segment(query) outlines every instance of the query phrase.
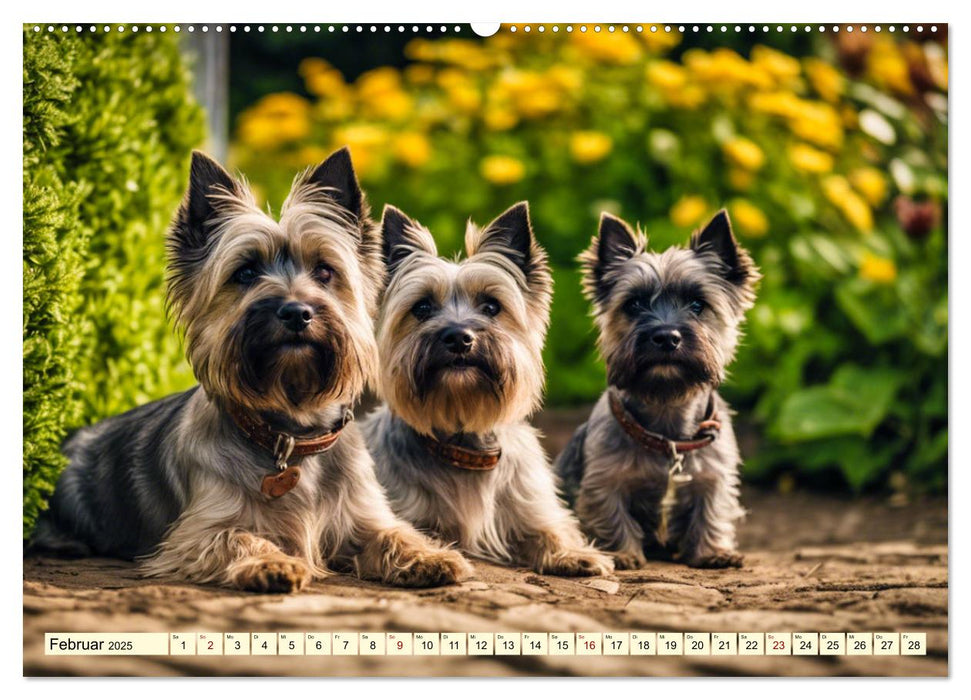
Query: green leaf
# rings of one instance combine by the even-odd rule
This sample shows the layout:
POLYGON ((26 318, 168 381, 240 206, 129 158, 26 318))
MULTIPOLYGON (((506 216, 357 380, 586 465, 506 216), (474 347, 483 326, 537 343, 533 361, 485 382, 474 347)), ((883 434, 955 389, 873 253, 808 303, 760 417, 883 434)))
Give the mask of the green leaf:
POLYGON ((885 368, 867 369, 852 365, 844 365, 837 370, 828 385, 807 388, 790 395, 783 403, 772 426, 773 434, 783 441, 798 442, 827 437, 846 435, 857 435, 868 437, 884 418, 903 379, 903 373, 885 368))
POLYGON ((905 335, 909 328, 908 319, 897 302, 892 289, 882 285, 877 285, 862 279, 854 278, 838 286, 835 294, 837 303, 852 323, 866 338, 872 345, 880 345, 905 335))

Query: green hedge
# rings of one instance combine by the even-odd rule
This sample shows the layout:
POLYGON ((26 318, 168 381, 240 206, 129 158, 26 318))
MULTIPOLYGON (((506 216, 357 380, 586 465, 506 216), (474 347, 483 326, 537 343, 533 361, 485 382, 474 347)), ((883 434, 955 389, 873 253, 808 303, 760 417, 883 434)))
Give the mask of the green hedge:
POLYGON ((190 96, 190 78, 175 35, 157 33, 51 34, 24 27, 24 318, 23 325, 24 535, 28 534, 65 463, 59 446, 72 429, 190 385, 192 377, 165 316, 163 300, 164 231, 182 193, 189 151, 203 140, 203 114, 190 96))

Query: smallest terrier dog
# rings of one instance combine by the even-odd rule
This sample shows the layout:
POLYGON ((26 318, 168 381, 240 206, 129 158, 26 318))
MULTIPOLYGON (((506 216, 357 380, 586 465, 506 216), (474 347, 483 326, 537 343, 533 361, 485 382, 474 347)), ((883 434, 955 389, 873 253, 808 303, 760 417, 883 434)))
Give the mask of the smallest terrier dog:
POLYGON ((647 238, 616 217, 603 214, 598 235, 580 258, 584 271, 584 291, 593 304, 599 332, 599 346, 607 366, 609 387, 555 464, 586 532, 601 546, 612 551, 617 568, 641 568, 649 555, 671 555, 692 567, 720 568, 741 566, 742 557, 736 550, 734 522, 744 513, 738 501, 740 459, 727 405, 716 391, 735 352, 745 311, 753 306, 759 274, 749 254, 736 243, 727 214, 721 210, 703 230, 692 236, 689 248, 673 247, 661 253, 647 252, 647 238))

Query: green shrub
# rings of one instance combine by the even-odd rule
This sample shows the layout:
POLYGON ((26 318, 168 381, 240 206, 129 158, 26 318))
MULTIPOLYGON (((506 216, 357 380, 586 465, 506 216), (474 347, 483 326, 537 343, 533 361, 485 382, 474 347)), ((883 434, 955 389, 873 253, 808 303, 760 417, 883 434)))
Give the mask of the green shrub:
POLYGON ((192 379, 176 338, 167 323, 163 306, 164 231, 182 193, 189 151, 203 139, 202 113, 189 94, 189 77, 175 35, 158 33, 51 34, 24 28, 24 466, 24 535, 28 533, 64 465, 59 446, 72 429, 190 385, 192 379))

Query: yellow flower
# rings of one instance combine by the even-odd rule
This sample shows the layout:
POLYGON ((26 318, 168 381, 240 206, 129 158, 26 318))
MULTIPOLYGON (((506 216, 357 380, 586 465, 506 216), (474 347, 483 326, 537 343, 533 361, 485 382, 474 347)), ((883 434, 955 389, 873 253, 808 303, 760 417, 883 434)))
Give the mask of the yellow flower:
POLYGON ((392 143, 392 148, 395 156, 399 161, 412 168, 418 168, 425 164, 431 157, 431 145, 425 135, 417 132, 405 132, 397 136, 392 143))
POLYGON ((706 97, 705 92, 700 86, 688 83, 688 76, 684 68, 677 64, 669 61, 654 61, 647 66, 645 73, 648 84, 658 89, 667 103, 672 106, 679 108, 692 109, 703 103, 706 97))
POLYGON ((736 190, 745 191, 749 189, 754 182, 755 177, 752 171, 736 168, 730 168, 728 171, 727 179, 731 187, 736 190))
POLYGON ((683 87, 686 81, 686 74, 684 68, 670 61, 654 61, 647 66, 646 75, 649 84, 662 89, 669 90, 674 90, 683 87))
POLYGON ((798 60, 786 54, 763 45, 753 47, 751 54, 752 63, 764 69, 780 82, 786 82, 799 77, 801 70, 798 60))
POLYGON ((754 111, 787 118, 792 118, 797 116, 802 107, 803 101, 791 92, 778 91, 753 94, 749 100, 749 106, 754 111))
POLYGON ((381 67, 367 72, 361 75, 356 82, 357 94, 361 101, 363 110, 367 115, 382 119, 399 120, 404 118, 412 112, 412 97, 402 89, 401 76, 395 68, 389 67, 381 67))
POLYGON ((744 199, 736 199, 729 206, 732 221, 740 232, 752 237, 762 237, 768 232, 769 224, 767 217, 759 208, 749 201, 744 199))
POLYGON ((790 146, 788 150, 789 159, 795 168, 804 172, 820 174, 832 171, 834 164, 834 159, 830 154, 803 143, 797 143, 790 146))
POLYGON ((699 49, 693 49, 686 52, 683 57, 684 64, 693 76, 707 85, 713 90, 728 91, 749 87, 768 88, 773 85, 773 78, 763 67, 747 61, 735 51, 725 48, 720 48, 708 53, 699 49))
POLYGON ((379 96, 388 91, 400 88, 400 76, 397 70, 391 67, 381 67, 370 70, 360 75, 356 82, 357 89, 360 96, 366 98, 374 96, 379 96))
POLYGON ((238 132, 240 140, 247 145, 258 150, 271 150, 285 143, 299 141, 307 137, 310 131, 310 105, 307 100, 293 93, 275 93, 266 96, 239 117, 238 132))
POLYGON ((850 181, 855 189, 863 195, 869 204, 875 207, 881 204, 885 199, 887 192, 887 181, 885 177, 878 169, 871 167, 861 167, 850 173, 850 181))
POLYGON ((870 253, 864 253, 859 270, 860 277, 864 279, 879 283, 886 284, 892 283, 897 278, 897 269, 895 264, 892 260, 874 255, 870 253))
POLYGON ((848 182, 842 175, 831 175, 823 180, 822 187, 825 196, 858 231, 868 233, 873 229, 873 219, 871 210, 865 200, 858 194, 852 190, 848 182))
POLYGON ((590 164, 601 160, 609 154, 613 144, 612 140, 608 135, 595 131, 578 131, 571 134, 569 146, 571 154, 574 160, 582 164, 590 164))
POLYGON ((663 53, 672 48, 676 47, 681 42, 681 33, 676 31, 666 32, 662 30, 652 32, 648 26, 639 35, 650 53, 663 53))
POLYGON ((514 112, 506 105, 492 105, 486 109, 483 119, 485 124, 490 130, 497 131, 504 131, 512 128, 518 123, 518 119, 514 112))
POLYGON ((293 115, 306 116, 310 108, 309 102, 304 98, 294 93, 288 92, 281 92, 267 95, 260 100, 256 105, 256 109, 265 114, 277 116, 284 115, 293 115))
POLYGON ((379 165, 387 143, 388 135, 386 131, 380 127, 366 124, 353 124, 338 129, 334 134, 335 147, 347 145, 351 152, 355 169, 361 177, 365 177, 379 165))
POLYGON ((298 70, 299 75, 306 78, 311 75, 328 71, 333 67, 325 60, 317 57, 309 57, 302 60, 299 65, 298 70))
POLYGON ((840 71, 828 63, 818 58, 807 58, 804 62, 805 71, 814 90, 825 100, 829 102, 837 102, 845 90, 845 79, 840 71))
POLYGON ((612 33, 587 31, 587 32, 573 32, 574 44, 581 53, 594 60, 599 62, 618 65, 628 65, 636 62, 641 56, 641 48, 637 41, 628 34, 618 32, 612 33))
POLYGON ((559 87, 567 91, 575 91, 580 89, 583 84, 583 76, 582 72, 572 67, 564 65, 555 65, 546 72, 546 77, 559 87))
POLYGON ((298 167, 303 167, 323 162, 330 154, 329 150, 317 145, 307 145, 300 148, 297 153, 298 167))
POLYGON ((670 219, 676 226, 683 227, 692 226, 699 223, 708 211, 709 209, 707 202, 701 197, 696 195, 685 195, 678 200, 672 207, 669 213, 670 219))
POLYGON ((442 62, 463 67, 472 71, 482 71, 495 65, 495 58, 487 51, 482 49, 480 45, 470 40, 457 39, 436 42, 435 47, 438 59, 442 62))
POLYGON ((882 37, 875 40, 867 57, 866 69, 868 74, 879 86, 887 88, 900 94, 909 95, 913 94, 914 90, 910 77, 909 67, 905 58, 894 40, 887 37, 882 37))
POLYGON ((435 76, 434 68, 431 65, 417 63, 407 66, 403 71, 404 79, 408 82, 415 85, 424 85, 433 81, 435 76))
POLYGON ((348 95, 349 89, 344 80, 343 76, 337 69, 326 69, 310 73, 305 76, 305 84, 308 90, 312 95, 331 97, 348 95))
POLYGON ((405 47, 404 52, 406 57, 414 61, 433 62, 438 59, 438 51, 435 42, 419 38, 408 43, 405 47))
POLYGON ((493 155, 483 158, 480 164, 480 172, 485 179, 496 185, 509 185, 519 181, 525 176, 525 168, 522 162, 514 157, 501 155, 493 155))
POLYGON ((798 112, 789 118, 789 125, 794 134, 803 139, 822 147, 837 149, 843 144, 843 132, 842 123, 839 113, 831 106, 823 102, 802 101, 798 112))
POLYGON ((559 110, 563 103, 561 89, 544 75, 533 71, 514 70, 504 71, 492 90, 492 99, 499 101, 509 101, 520 115, 528 119, 543 118, 559 110))
POLYGON ((481 96, 477 86, 467 73, 454 68, 448 68, 441 71, 436 78, 437 82, 446 94, 449 104, 457 111, 463 113, 474 113, 479 109, 481 102, 481 96))
POLYGON ((758 145, 749 139, 738 137, 726 142, 723 146, 723 151, 730 162, 744 169, 755 171, 759 169, 763 166, 765 159, 764 153, 758 145))
POLYGON ((851 191, 845 197, 841 207, 842 213, 853 226, 862 233, 868 233, 872 231, 873 227, 873 217, 871 209, 863 198, 851 191))

